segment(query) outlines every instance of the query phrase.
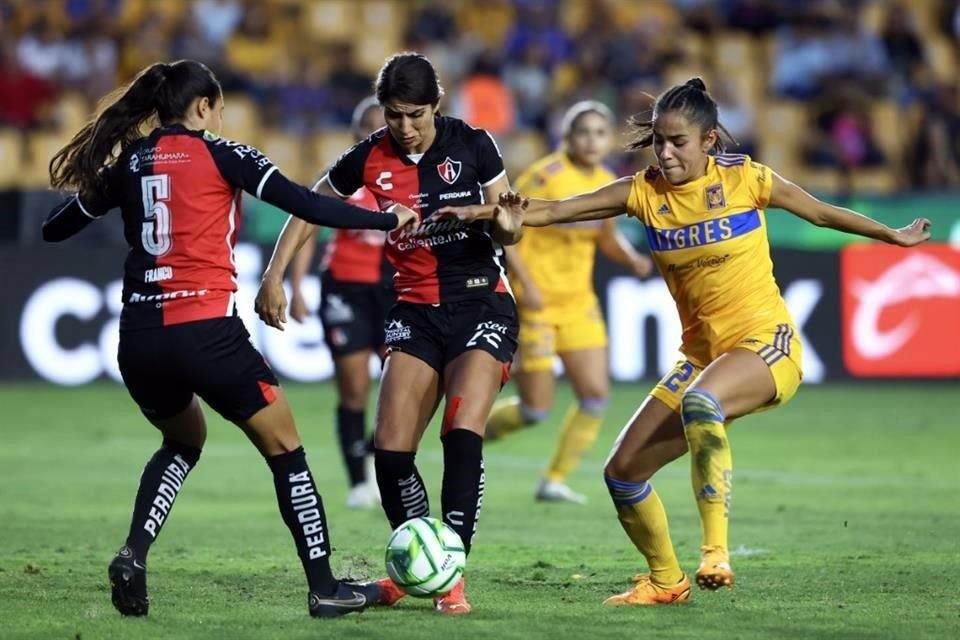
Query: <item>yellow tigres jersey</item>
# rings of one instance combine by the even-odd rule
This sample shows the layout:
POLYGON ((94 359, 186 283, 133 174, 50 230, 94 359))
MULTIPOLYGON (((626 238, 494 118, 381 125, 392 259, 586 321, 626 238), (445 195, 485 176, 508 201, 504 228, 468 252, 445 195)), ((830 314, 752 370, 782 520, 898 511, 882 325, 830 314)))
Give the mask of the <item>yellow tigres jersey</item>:
MULTIPOLYGON (((544 298, 545 305, 552 306, 571 302, 578 303, 593 300, 593 272, 596 244, 604 221, 588 221, 536 228, 526 227, 521 241, 517 244, 520 257, 544 298)), ((529 198, 560 199, 597 189, 617 179, 613 173, 602 167, 597 167, 589 174, 572 164, 565 151, 558 151, 539 160, 526 170, 516 181, 516 189, 529 198)))
POLYGON ((651 253, 676 303, 683 329, 682 351, 696 365, 705 366, 745 338, 764 331, 773 331, 780 324, 794 325, 774 278, 764 211, 771 195, 772 177, 770 169, 745 155, 725 154, 709 158, 705 176, 687 184, 672 187, 656 166, 634 176, 628 203, 628 212, 644 224, 651 253))

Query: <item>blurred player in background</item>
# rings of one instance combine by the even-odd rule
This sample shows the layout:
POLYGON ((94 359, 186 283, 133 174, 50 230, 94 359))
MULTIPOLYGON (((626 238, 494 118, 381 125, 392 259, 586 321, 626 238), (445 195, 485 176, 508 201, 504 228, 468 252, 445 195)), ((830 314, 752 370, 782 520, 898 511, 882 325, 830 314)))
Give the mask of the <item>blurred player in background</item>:
POLYGON ((635 577, 635 587, 606 601, 610 605, 646 605, 683 603, 690 599, 692 585, 678 563, 670 538, 665 510, 649 479, 662 466, 690 451, 693 489, 704 530, 696 581, 703 590, 734 585, 728 550, 728 522, 732 484, 732 457, 726 429, 735 418, 783 405, 796 393, 802 377, 799 336, 774 278, 763 210, 769 206, 783 209, 812 223, 906 247, 927 241, 929 221, 921 218, 896 231, 851 210, 824 203, 746 155, 724 154, 716 103, 699 77, 659 95, 649 120, 635 120, 634 150, 653 146, 659 165, 591 192, 562 200, 525 200, 517 194, 502 194, 499 205, 444 209, 441 213, 468 221, 509 214, 531 226, 611 218, 626 212, 643 223, 655 262, 675 300, 683 327, 682 360, 660 381, 618 437, 605 468, 605 478, 623 528, 647 561, 651 573, 635 577))
POLYGON ((114 606, 124 615, 147 615, 146 558, 191 470, 196 466, 206 439, 206 422, 197 396, 246 433, 272 470, 280 512, 293 537, 307 577, 309 614, 328 618, 356 611, 381 600, 381 589, 375 584, 360 585, 337 582, 328 563, 332 549, 321 497, 317 492, 287 400, 267 362, 253 346, 236 309, 237 274, 233 255, 242 190, 315 224, 389 230, 416 219, 408 208, 388 217, 319 195, 286 179, 269 159, 254 148, 219 138, 224 103, 219 82, 206 66, 187 59, 171 64, 157 63, 142 71, 128 87, 109 98, 105 109, 54 156, 50 164, 51 185, 59 189, 76 189, 78 193, 52 211, 42 229, 45 240, 56 242, 72 236, 116 206, 120 208, 130 249, 125 266, 118 361, 125 385, 144 415, 163 434, 163 443, 143 469, 127 540, 108 568, 114 606), (144 137, 139 129, 156 118, 160 126, 144 137))
MULTIPOLYGON (((393 270, 384 255, 385 233, 371 230, 336 230, 330 238, 320 267, 322 274, 320 316, 324 330, 324 338, 333 358, 339 404, 336 408, 336 425, 339 445, 351 488, 347 497, 347 506, 353 508, 371 507, 379 503, 380 497, 372 467, 372 452, 366 437, 366 409, 370 383, 369 365, 371 354, 384 355, 384 318, 395 300, 391 282, 393 270)), ((315 243, 307 242, 292 261, 290 276, 291 289, 290 314, 295 321, 303 322, 309 314, 301 289, 301 283, 313 260, 315 243)), ((384 127, 383 112, 374 95, 358 103, 354 111, 351 128, 357 143, 384 127)), ((350 195, 349 202, 370 210, 379 210, 376 199, 365 187, 350 195)))
MULTIPOLYGON (((446 204, 472 204, 493 199, 510 187, 499 150, 489 132, 437 113, 442 91, 433 65, 421 54, 403 53, 389 58, 377 77, 376 94, 388 125, 344 154, 315 188, 320 193, 347 198, 362 187, 373 193, 383 211, 402 202, 417 211, 424 223, 416 231, 387 234, 387 256, 398 272, 393 281, 399 302, 388 313, 384 335, 388 351, 379 389, 375 436, 376 473, 384 510, 392 529, 412 518, 430 514, 427 492, 414 461, 422 435, 442 399, 446 399, 441 433, 444 461, 441 497, 442 519, 459 534, 469 554, 479 515, 485 481, 482 454, 484 426, 495 397, 506 380, 516 346, 518 327, 516 307, 504 270, 502 245, 516 243, 521 233, 520 221, 511 215, 471 224, 430 216, 446 204)), ((296 251, 315 233, 312 226, 291 217, 280 236, 257 298, 257 310, 268 325, 280 327, 286 305, 282 276, 296 251)), ((470 612, 462 580, 435 602, 436 609, 449 615, 470 612)), ((386 603, 391 604, 405 594, 387 578, 382 581, 386 603)))
MULTIPOLYGON (((586 497, 567 486, 566 479, 593 444, 600 429, 609 397, 606 327, 593 285, 593 268, 596 248, 640 278, 649 274, 653 266, 649 258, 638 253, 617 230, 615 221, 611 219, 527 229, 518 245, 505 249, 520 313, 520 325, 517 382, 519 396, 498 400, 487 422, 487 439, 498 438, 546 419, 553 403, 555 386, 554 361, 558 354, 577 399, 564 419, 556 452, 534 495, 538 500, 586 503, 586 497)), ((517 179, 517 189, 529 197, 557 199, 597 189, 617 178, 601 164, 612 147, 613 113, 601 102, 585 101, 573 105, 564 116, 561 127, 565 147, 536 162, 517 179)))

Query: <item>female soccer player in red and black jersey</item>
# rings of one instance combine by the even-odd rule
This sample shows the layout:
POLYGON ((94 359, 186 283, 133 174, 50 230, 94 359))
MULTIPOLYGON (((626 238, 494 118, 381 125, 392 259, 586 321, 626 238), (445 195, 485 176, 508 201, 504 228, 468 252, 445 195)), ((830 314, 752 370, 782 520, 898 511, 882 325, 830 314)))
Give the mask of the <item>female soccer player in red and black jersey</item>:
POLYGON ((332 226, 390 230, 417 219, 413 211, 397 208, 397 216, 370 212, 332 198, 320 196, 284 177, 267 157, 254 148, 219 138, 224 104, 219 83, 207 66, 191 60, 149 66, 50 161, 51 184, 58 189, 75 189, 78 193, 53 210, 43 226, 43 237, 51 243, 67 239, 116 206, 121 209, 129 250, 125 267, 118 361, 125 384, 146 418, 163 433, 163 443, 142 472, 128 538, 108 568, 114 606, 124 615, 147 615, 149 601, 146 589, 146 555, 168 517, 176 496, 200 456, 206 437, 205 421, 197 396, 246 432, 272 469, 280 512, 293 537, 307 577, 309 612, 316 617, 335 617, 380 601, 380 586, 339 583, 328 564, 331 548, 322 501, 313 481, 289 407, 271 369, 252 345, 235 308, 236 274, 233 252, 243 190, 310 222, 332 226), (139 127, 155 120, 161 125, 144 137, 139 127))
MULTIPOLYGON (((363 186, 376 197, 381 211, 403 203, 420 213, 422 224, 415 230, 391 231, 387 236, 386 254, 398 272, 393 281, 399 299, 386 318, 385 337, 388 353, 380 386, 375 435, 376 474, 385 513, 392 527, 429 512, 427 493, 414 462, 418 444, 441 399, 446 398, 441 433, 445 461, 440 503, 444 521, 457 531, 469 553, 483 495, 482 437, 488 412, 505 379, 515 350, 518 330, 516 307, 504 273, 502 245, 516 243, 522 231, 512 215, 466 226, 455 220, 430 219, 433 212, 448 204, 476 204, 496 198, 509 187, 501 157, 493 138, 485 131, 437 113, 442 91, 432 64, 421 54, 403 53, 389 58, 377 78, 376 94, 388 125, 344 154, 315 188, 320 192, 346 198, 363 186)), ((281 278, 292 257, 313 232, 311 225, 291 218, 282 234, 258 296, 257 311, 268 324, 278 327, 286 305, 281 278)), ((461 581, 435 604, 444 613, 466 613, 470 610, 461 581)), ((384 579, 384 602, 391 603, 403 595, 395 585, 384 579)))
MULTIPOLYGON (((353 508, 370 507, 379 504, 379 491, 372 475, 367 473, 366 462, 371 461, 372 452, 365 437, 366 409, 370 385, 369 363, 372 354, 384 355, 384 318, 396 299, 391 282, 394 270, 384 256, 385 233, 379 230, 336 230, 327 245, 321 264, 322 278, 320 317, 323 324, 325 341, 332 355, 339 401, 336 411, 337 434, 351 489, 347 497, 347 506, 353 508)), ((293 260, 290 277, 291 285, 290 316, 302 323, 309 313, 300 286, 313 260, 315 243, 307 241, 293 260)), ((351 129, 357 143, 384 126, 383 113, 374 95, 360 102, 354 110, 351 129)), ((349 202, 371 210, 378 210, 377 200, 366 188, 362 187, 351 195, 349 202)))

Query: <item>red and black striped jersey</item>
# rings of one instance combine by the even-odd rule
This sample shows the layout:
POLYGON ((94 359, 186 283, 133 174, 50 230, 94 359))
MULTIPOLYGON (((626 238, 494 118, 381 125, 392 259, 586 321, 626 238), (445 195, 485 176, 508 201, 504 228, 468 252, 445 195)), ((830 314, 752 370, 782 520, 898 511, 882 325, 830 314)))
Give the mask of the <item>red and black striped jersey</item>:
MULTIPOLYGON (((334 231, 326 246, 320 269, 336 281, 351 283, 389 285, 393 275, 393 270, 384 256, 385 232, 370 230, 348 230, 342 229, 334 231)), ((364 187, 352 194, 348 200, 352 204, 371 210, 378 210, 378 204, 373 195, 364 187)))
POLYGON ((436 116, 436 138, 428 150, 418 159, 410 157, 384 128, 374 133, 341 156, 326 176, 332 189, 344 198, 365 186, 376 199, 379 209, 384 210, 397 202, 419 213, 422 223, 417 230, 404 229, 387 232, 386 255, 395 268, 394 287, 400 301, 431 304, 481 297, 491 292, 509 292, 503 264, 503 248, 491 235, 491 223, 487 221, 466 224, 454 219, 428 220, 433 213, 444 206, 483 203, 483 189, 498 180, 505 172, 501 155, 492 137, 485 130, 473 128, 457 118, 436 116))
POLYGON ((125 237, 130 248, 125 263, 120 330, 168 325, 233 315, 238 277, 233 255, 240 219, 242 190, 312 223, 338 227, 393 229, 397 223, 396 215, 367 211, 330 197, 324 197, 286 179, 269 158, 255 148, 177 125, 154 130, 149 136, 131 143, 101 175, 102 190, 82 202, 76 196, 52 211, 44 224, 44 238, 52 242, 65 239, 114 207, 120 207, 125 237))

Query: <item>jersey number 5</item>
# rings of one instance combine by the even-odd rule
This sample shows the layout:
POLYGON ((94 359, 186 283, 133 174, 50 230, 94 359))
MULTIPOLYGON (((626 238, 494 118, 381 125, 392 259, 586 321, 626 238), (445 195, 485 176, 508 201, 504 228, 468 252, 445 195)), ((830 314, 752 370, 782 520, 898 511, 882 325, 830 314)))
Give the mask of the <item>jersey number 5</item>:
POLYGON ((170 199, 170 176, 166 174, 146 176, 141 177, 141 187, 144 210, 144 219, 141 236, 144 249, 150 254, 156 256, 162 256, 169 252, 172 247, 171 213, 166 201, 170 199))

